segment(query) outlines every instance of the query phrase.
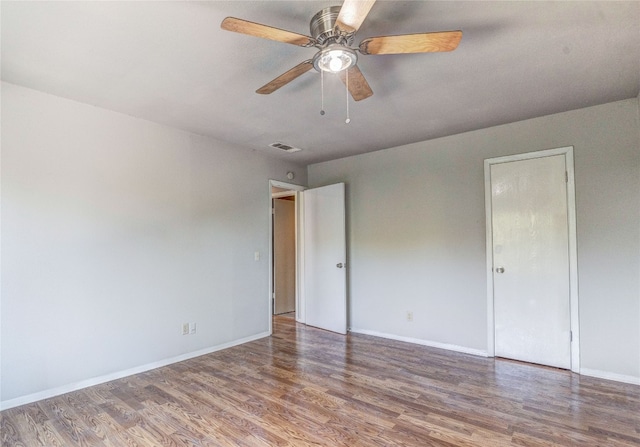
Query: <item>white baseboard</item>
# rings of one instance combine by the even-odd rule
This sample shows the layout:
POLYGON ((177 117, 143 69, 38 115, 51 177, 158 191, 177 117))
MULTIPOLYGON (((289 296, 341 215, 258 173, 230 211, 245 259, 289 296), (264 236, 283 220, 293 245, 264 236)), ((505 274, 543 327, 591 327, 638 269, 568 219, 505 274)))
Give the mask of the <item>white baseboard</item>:
MULTIPOLYGON (((0 411, 35 402, 92 386, 104 383, 165 366, 239 345, 269 336, 270 332, 263 332, 252 336, 170 358, 132 368, 114 373, 93 378, 4 401, 0 402, 0 411)), ((486 351, 455 345, 408 337, 357 328, 350 328, 350 332, 390 339, 484 357, 489 357, 486 351)), ((582 368, 579 374, 592 377, 637 385, 640 385, 640 377, 625 375, 604 371, 582 368)))
MULTIPOLYGON (((374 336, 427 346, 484 357, 489 357, 488 353, 485 351, 449 344, 402 336, 363 329, 354 328, 350 328, 351 332, 374 336)), ((636 385, 640 385, 640 377, 621 374, 605 371, 581 368, 579 374, 592 377, 620 382, 632 384, 636 385)))
POLYGON ((270 332, 263 332, 258 334, 230 342, 181 355, 117 372, 50 389, 4 401, 0 402, 0 411, 35 402, 92 386, 104 383, 172 364, 218 351, 266 337, 270 336, 270 332))
POLYGON ((635 376, 625 375, 604 371, 582 368, 581 367, 580 374, 583 375, 603 379, 626 383, 637 385, 640 385, 640 377, 635 376))
POLYGON ((484 357, 488 357, 488 353, 485 351, 466 347, 452 344, 443 343, 420 339, 402 336, 363 329, 354 328, 350 328, 350 332, 373 336, 401 341, 425 346, 443 349, 463 353, 484 357))

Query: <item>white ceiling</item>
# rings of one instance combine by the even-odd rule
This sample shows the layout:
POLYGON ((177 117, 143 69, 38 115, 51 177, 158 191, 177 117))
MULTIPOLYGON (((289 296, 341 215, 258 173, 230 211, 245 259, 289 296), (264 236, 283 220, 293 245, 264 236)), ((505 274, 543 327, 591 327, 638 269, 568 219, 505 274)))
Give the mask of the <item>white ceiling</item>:
POLYGON ((314 54, 315 50, 220 30, 220 22, 229 15, 305 34, 312 15, 324 7, 341 3, 337 1, 245 1, 13 2, 1 1, 2 80, 190 131, 305 164, 347 156, 637 96, 640 89, 640 2, 520 1, 377 1, 356 37, 355 44, 370 36, 462 29, 464 35, 456 52, 408 55, 360 56, 358 64, 375 94, 370 99, 349 103, 351 123, 346 125, 346 93, 341 81, 325 76, 325 116, 321 116, 320 76, 312 70, 269 96, 255 94, 256 89, 314 54), (304 149, 289 155, 267 146, 275 140, 304 149))

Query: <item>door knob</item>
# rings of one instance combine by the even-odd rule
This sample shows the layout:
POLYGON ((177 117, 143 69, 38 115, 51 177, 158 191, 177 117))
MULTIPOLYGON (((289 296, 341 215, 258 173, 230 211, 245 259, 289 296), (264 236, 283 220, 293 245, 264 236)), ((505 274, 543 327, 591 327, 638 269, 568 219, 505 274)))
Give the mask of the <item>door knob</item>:
POLYGON ((336 265, 337 268, 342 268, 344 267, 343 263, 339 263, 337 264, 336 265))
POLYGON ((499 267, 495 269, 496 273, 504 273, 505 269, 503 267, 499 267))

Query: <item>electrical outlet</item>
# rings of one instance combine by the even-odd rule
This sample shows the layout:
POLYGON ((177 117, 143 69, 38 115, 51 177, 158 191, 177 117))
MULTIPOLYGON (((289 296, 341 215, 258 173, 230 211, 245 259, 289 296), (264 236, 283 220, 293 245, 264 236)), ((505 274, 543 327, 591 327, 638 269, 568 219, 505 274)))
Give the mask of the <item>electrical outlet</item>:
POLYGON ((196 332, 197 327, 195 321, 194 323, 190 323, 189 328, 189 333, 191 334, 195 334, 196 332))
POLYGON ((182 335, 188 335, 190 330, 189 323, 183 323, 182 328, 182 335))
POLYGON ((406 318, 408 322, 412 322, 413 320, 413 312, 411 311, 407 311, 406 318))

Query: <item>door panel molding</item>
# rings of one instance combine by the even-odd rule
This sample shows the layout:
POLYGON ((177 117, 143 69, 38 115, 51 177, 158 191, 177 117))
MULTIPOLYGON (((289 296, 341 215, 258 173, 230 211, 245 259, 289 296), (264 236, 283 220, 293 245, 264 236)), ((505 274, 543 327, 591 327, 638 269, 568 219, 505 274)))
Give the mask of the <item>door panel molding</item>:
POLYGON ((575 185, 573 151, 573 146, 559 148, 486 159, 484 163, 485 189, 486 241, 487 311, 487 354, 491 357, 495 356, 495 330, 494 307, 493 262, 493 248, 491 166, 497 164, 560 155, 564 155, 567 174, 567 195, 569 262, 570 310, 570 324, 572 337, 571 342, 571 371, 580 373, 579 342, 580 338, 579 325, 579 313, 577 257, 576 219, 575 196, 575 185))

